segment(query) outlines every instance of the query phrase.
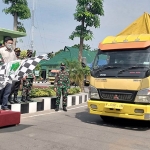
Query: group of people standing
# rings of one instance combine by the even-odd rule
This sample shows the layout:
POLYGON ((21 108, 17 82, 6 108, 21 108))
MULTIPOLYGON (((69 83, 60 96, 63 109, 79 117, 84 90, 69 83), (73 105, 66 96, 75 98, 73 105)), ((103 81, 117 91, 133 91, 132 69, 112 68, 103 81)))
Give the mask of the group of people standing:
MULTIPOLYGON (((9 110, 8 105, 7 106, 8 101, 12 104, 17 103, 21 103, 21 101, 23 102, 32 101, 30 98, 30 93, 33 82, 33 81, 35 78, 34 74, 31 72, 30 72, 19 81, 14 81, 11 83, 8 82, 6 86, 0 91, 0 95, 1 109, 5 110, 9 110), (21 84, 22 84, 22 97, 20 102, 17 98, 17 97, 19 89, 21 84), (14 94, 14 96, 12 99, 12 95, 14 94)), ((67 111, 66 106, 67 108, 67 98, 68 92, 70 88, 70 84, 69 75, 67 71, 66 72, 66 67, 64 63, 61 63, 60 70, 60 72, 56 74, 55 78, 54 89, 56 92, 57 99, 56 100, 56 106, 55 111, 59 111, 59 107, 61 95, 62 93, 63 103, 63 110, 66 111, 67 111)), ((7 63, 20 59, 20 52, 21 52, 19 48, 17 48, 13 50, 13 39, 10 37, 6 37, 3 44, 0 48, 0 54, 2 57, 2 61, 3 63, 7 63)), ((31 58, 32 56, 32 51, 28 50, 27 53, 27 58, 31 58)))
MULTIPOLYGON (((0 92, 0 96, 1 106, 2 104, 1 109, 5 110, 9 110, 8 105, 7 106, 8 101, 12 104, 17 103, 21 103, 22 100, 22 102, 33 101, 30 98, 30 93, 33 82, 33 81, 35 78, 34 74, 32 72, 22 78, 22 80, 18 81, 14 81, 11 83, 7 83, 7 84, 0 92), (22 97, 20 102, 17 98, 17 97, 19 89, 21 84, 22 84, 22 97), (14 97, 11 96, 14 95, 14 97)), ((0 48, 0 54, 2 57, 2 62, 4 63, 8 63, 12 61, 14 61, 20 59, 20 54, 21 50, 18 48, 13 49, 13 39, 10 37, 6 37, 3 44, 0 48)), ((32 51, 28 50, 27 53, 27 58, 31 58, 32 56, 32 51)))

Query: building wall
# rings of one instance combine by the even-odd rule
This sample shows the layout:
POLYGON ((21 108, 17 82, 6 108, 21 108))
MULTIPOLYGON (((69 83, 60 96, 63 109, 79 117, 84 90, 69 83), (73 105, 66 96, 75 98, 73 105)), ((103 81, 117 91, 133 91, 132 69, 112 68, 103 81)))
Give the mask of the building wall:
POLYGON ((49 71, 52 70, 59 70, 60 68, 60 66, 58 65, 52 65, 48 66, 41 66, 42 71, 43 70, 46 70, 46 78, 50 77, 49 76, 49 71))

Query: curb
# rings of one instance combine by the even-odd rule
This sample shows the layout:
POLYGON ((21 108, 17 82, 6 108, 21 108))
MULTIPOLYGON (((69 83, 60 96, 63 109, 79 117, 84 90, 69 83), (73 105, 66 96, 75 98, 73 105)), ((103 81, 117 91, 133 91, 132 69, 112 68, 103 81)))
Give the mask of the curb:
POLYGON ((32 82, 35 83, 48 83, 48 81, 35 81, 37 82, 32 82))
MULTIPOLYGON (((33 98, 34 102, 25 103, 17 104, 12 104, 8 105, 9 109, 12 111, 20 112, 22 114, 31 113, 35 113, 40 111, 44 111, 48 110, 55 109, 56 99, 56 97, 41 97, 39 98, 33 98)), ((80 93, 82 94, 72 95, 68 95, 67 100, 67 107, 73 106, 81 104, 85 102, 87 102, 88 98, 88 93, 80 93)), ((62 97, 60 103, 60 108, 62 108, 62 97)), ((0 107, 1 109, 1 105, 0 107)))

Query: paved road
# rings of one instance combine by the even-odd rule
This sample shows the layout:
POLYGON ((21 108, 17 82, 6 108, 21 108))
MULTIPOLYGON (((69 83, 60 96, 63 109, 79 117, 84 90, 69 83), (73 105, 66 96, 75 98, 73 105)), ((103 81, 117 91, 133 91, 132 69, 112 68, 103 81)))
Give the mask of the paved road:
POLYGON ((96 116, 88 114, 86 104, 82 104, 71 108, 68 112, 61 112, 63 111, 58 112, 50 111, 27 115, 22 115, 21 124, 18 126, 0 129, 0 150, 150 150, 150 127, 149 123, 140 122, 140 121, 119 120, 115 120, 114 122, 107 124, 102 121, 99 116, 96 116))

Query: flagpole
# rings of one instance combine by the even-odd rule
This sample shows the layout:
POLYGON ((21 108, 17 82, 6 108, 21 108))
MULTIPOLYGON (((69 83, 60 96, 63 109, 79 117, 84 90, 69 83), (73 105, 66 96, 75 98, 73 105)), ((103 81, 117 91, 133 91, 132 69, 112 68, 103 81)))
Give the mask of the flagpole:
POLYGON ((35 4, 35 0, 32 0, 32 23, 31 36, 31 50, 34 51, 34 16, 35 4))

